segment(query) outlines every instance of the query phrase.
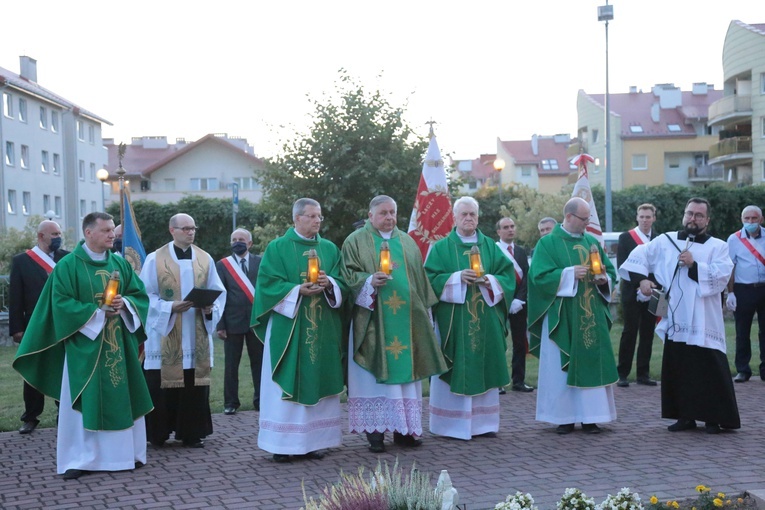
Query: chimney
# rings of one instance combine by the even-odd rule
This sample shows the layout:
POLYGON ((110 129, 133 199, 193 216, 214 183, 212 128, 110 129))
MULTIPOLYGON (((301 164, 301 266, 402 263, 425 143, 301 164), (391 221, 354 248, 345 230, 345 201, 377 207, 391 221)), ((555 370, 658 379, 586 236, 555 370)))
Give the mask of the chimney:
POLYGON ((539 152, 538 147, 538 135, 534 134, 533 136, 532 134, 531 142, 532 152, 534 156, 537 156, 539 152))
POLYGON ((20 56, 20 76, 25 79, 31 82, 37 83, 37 61, 31 57, 25 56, 20 56))
POLYGON ((707 95, 708 90, 708 86, 706 82, 700 82, 696 83, 693 83, 692 90, 692 95, 696 96, 699 95, 707 95))
POLYGON ((653 103, 650 112, 651 118, 654 123, 658 123, 660 120, 660 104, 658 103, 653 103))
POLYGON ((629 93, 632 94, 636 94, 637 92, 637 87, 635 86, 630 86, 629 89, 629 93))

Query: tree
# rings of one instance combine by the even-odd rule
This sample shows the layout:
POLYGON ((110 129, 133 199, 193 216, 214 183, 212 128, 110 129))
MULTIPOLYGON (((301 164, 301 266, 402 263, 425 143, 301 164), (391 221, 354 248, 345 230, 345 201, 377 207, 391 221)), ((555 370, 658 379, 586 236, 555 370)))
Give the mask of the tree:
POLYGON ((352 230, 354 221, 367 218, 368 204, 374 196, 382 194, 391 196, 398 204, 399 226, 405 229, 414 200, 421 172, 422 161, 427 147, 424 137, 418 137, 404 120, 405 107, 393 106, 381 91, 368 92, 342 69, 333 97, 324 96, 323 100, 313 100, 313 123, 308 133, 284 144, 282 154, 269 161, 259 179, 263 187, 265 209, 271 213, 272 223, 257 231, 260 246, 276 233, 280 234, 292 223, 291 206, 298 197, 310 197, 320 202, 325 220, 320 234, 339 245, 352 230))

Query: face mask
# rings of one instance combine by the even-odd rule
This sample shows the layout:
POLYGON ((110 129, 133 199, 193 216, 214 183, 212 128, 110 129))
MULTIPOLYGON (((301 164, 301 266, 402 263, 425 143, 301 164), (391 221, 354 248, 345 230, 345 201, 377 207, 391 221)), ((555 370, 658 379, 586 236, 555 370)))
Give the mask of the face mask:
POLYGON ((55 237, 57 238, 52 238, 49 247, 50 252, 54 252, 60 248, 61 246, 62 241, 61 237, 55 237))
POLYGON ((122 251, 122 239, 115 239, 113 243, 113 247, 112 251, 121 253, 122 251))
POLYGON ((236 242, 231 245, 232 252, 241 257, 243 255, 247 252, 247 247, 246 243, 242 242, 236 242))
POLYGON ((758 223, 743 223, 744 228, 748 233, 753 234, 759 230, 760 226, 758 223))

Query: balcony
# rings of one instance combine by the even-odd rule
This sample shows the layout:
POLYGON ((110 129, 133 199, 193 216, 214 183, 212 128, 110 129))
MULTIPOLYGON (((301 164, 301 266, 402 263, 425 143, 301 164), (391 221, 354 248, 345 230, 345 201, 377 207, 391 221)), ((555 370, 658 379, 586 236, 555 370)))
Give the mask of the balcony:
POLYGON ((753 156, 752 151, 752 142, 750 136, 739 136, 725 139, 711 146, 709 150, 709 159, 708 163, 711 165, 722 164, 730 165, 731 164, 740 164, 751 160, 753 156))
POLYGON ((731 95, 714 102, 709 106, 708 121, 708 125, 725 124, 734 123, 749 119, 751 122, 752 113, 751 96, 731 95))
POLYGON ((697 167, 688 167, 688 181, 691 183, 698 183, 700 184, 714 182, 722 182, 724 179, 724 168, 720 166, 704 165, 697 167))

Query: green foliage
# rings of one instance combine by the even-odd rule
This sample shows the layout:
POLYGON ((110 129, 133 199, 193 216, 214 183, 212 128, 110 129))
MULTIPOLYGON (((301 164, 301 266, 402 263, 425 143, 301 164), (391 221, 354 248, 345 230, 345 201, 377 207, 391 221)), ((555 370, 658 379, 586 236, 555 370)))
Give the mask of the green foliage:
POLYGON ((258 245, 264 245, 260 235, 265 234, 267 238, 275 232, 281 233, 292 223, 291 208, 295 200, 301 197, 310 197, 320 202, 325 220, 320 234, 339 245, 352 230, 352 224, 359 219, 366 219, 370 200, 376 195, 385 194, 394 198, 398 204, 399 224, 404 226, 412 207, 421 172, 422 161, 427 145, 423 138, 417 136, 404 120, 405 109, 391 104, 381 91, 368 92, 342 69, 333 96, 325 96, 320 100, 313 100, 313 123, 308 133, 284 144, 282 154, 269 161, 260 179, 265 195, 264 206, 271 214, 271 225, 258 232, 258 245))
POLYGON ((37 228, 39 223, 45 219, 40 216, 31 216, 28 220, 23 230, 12 228, 0 232, 0 274, 9 274, 13 256, 33 247, 37 242, 37 228))

